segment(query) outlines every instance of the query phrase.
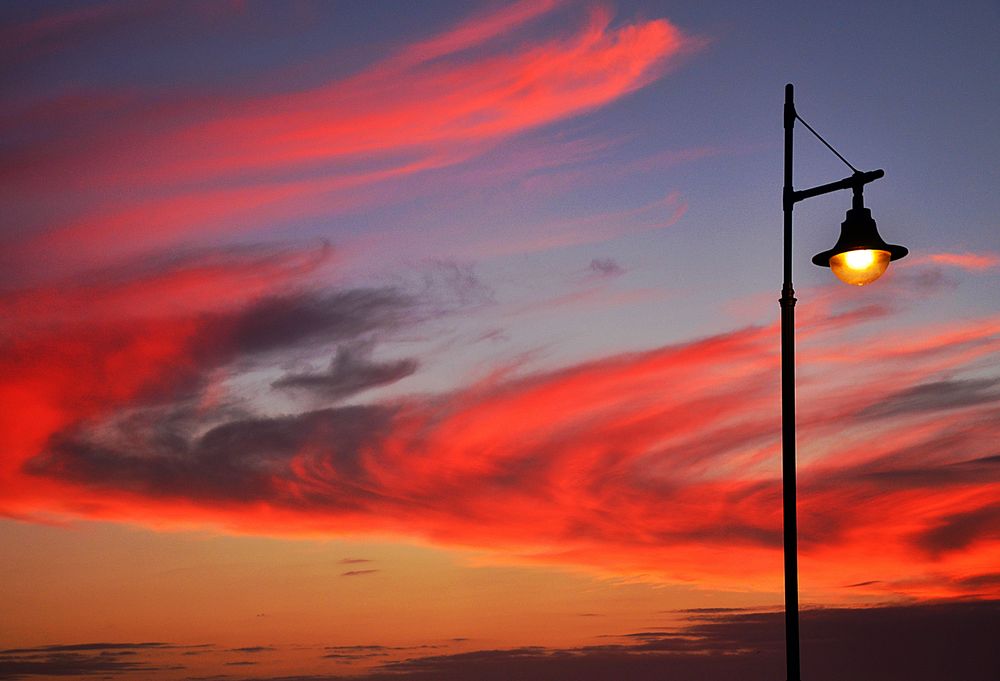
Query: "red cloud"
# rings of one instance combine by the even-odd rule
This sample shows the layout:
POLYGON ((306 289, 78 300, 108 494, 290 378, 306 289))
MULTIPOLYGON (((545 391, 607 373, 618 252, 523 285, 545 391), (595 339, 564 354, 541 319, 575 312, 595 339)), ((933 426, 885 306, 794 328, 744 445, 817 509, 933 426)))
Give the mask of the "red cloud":
MULTIPOLYGON (((323 535, 375 532, 518 554, 523 559, 579 565, 613 573, 643 573, 704 585, 770 590, 778 588, 780 571, 776 329, 749 328, 705 339, 520 377, 515 367, 454 393, 378 404, 324 409, 285 416, 229 416, 212 402, 212 372, 270 349, 288 348, 315 330, 352 337, 376 321, 352 318, 392 302, 327 298, 319 309, 289 300, 276 307, 255 302, 221 315, 176 315, 123 325, 108 321, 61 328, 58 335, 35 334, 22 351, 7 356, 5 447, 2 506, 11 514, 35 517, 63 514, 174 526, 213 525, 240 532, 323 535)), ((800 432, 803 581, 807 589, 830 598, 848 583, 923 596, 996 592, 974 578, 989 572, 1000 552, 1000 516, 994 511, 999 485, 996 451, 1000 380, 955 376, 998 350, 1000 322, 987 318, 948 332, 910 332, 908 345, 879 343, 848 365, 824 346, 841 345, 840 332, 857 333, 866 316, 846 315, 804 331, 800 432)))
POLYGON ((48 437, 71 424, 152 400, 176 398, 178 393, 206 380, 202 373, 211 364, 220 365, 237 350, 226 345, 233 332, 221 321, 238 309, 259 305, 327 260, 329 248, 316 252, 258 252, 248 249, 219 254, 207 254, 178 262, 150 263, 134 271, 110 272, 87 281, 62 282, 57 286, 10 292, 0 302, 3 314, 4 350, 0 366, 4 375, 0 398, 5 407, 0 416, 0 437, 4 452, 1 482, 7 502, 31 495, 33 490, 18 490, 17 469, 44 446, 48 437))
MULTIPOLYGON (((396 290, 313 291, 301 280, 324 256, 235 252, 163 262, 5 293, 0 425, 0 508, 11 516, 104 518, 168 526, 213 525, 240 532, 334 535, 375 531, 625 574, 645 573, 696 584, 771 591, 780 585, 776 328, 753 328, 527 376, 514 367, 451 393, 274 416, 233 410, 225 399, 227 376, 261 368, 311 342, 351 342, 400 323, 414 302, 396 290)), ((691 42, 660 19, 613 27, 603 10, 571 34, 494 49, 555 4, 518 3, 402 50, 350 78, 263 97, 178 98, 158 107, 120 94, 94 104, 81 124, 88 135, 55 131, 15 151, 16 181, 30 198, 64 185, 68 204, 40 208, 34 239, 4 249, 23 274, 40 262, 91 263, 227 230, 250 230, 285 219, 364 204, 365 188, 413 173, 455 165, 514 135, 606 105, 654 80, 691 42)), ((887 311, 875 305, 837 315, 804 316, 800 410, 803 585, 826 595, 852 583, 919 596, 996 592, 997 583, 982 579, 999 560, 997 380, 982 368, 1000 349, 1000 320, 989 318, 858 345, 840 338, 887 311)), ((613 216, 616 224, 567 223, 546 241, 518 243, 519 249, 607 238, 619 230, 661 226, 681 216, 684 202, 674 193, 658 204, 613 216)), ((404 362, 392 377, 411 371, 416 362, 404 362)))

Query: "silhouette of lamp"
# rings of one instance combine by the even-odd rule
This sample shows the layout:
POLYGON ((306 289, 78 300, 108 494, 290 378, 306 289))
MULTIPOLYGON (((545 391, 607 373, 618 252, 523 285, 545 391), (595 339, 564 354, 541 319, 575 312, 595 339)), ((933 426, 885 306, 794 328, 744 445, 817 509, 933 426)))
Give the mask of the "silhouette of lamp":
POLYGON ((886 270, 890 262, 906 256, 908 251, 905 247, 886 243, 879 234, 870 212, 863 204, 863 189, 865 185, 884 176, 884 170, 862 172, 852 165, 796 113, 793 100, 793 84, 785 86, 784 121, 784 176, 783 199, 784 227, 784 277, 780 304, 781 308, 782 458, 785 617, 787 681, 800 681, 796 495, 794 341, 794 307, 796 301, 792 284, 792 212, 795 204, 806 199, 840 190, 852 189, 853 201, 841 226, 841 234, 835 246, 812 257, 813 264, 830 268, 837 277, 848 284, 862 286, 877 280, 886 270), (792 184, 793 127, 796 121, 800 122, 831 151, 853 171, 852 175, 841 180, 803 190, 794 190, 792 184))
POLYGON ((841 227, 841 234, 835 246, 814 256, 812 260, 814 264, 829 267, 840 280, 848 284, 862 286, 877 280, 886 270, 890 262, 904 257, 909 251, 905 247, 886 243, 879 234, 869 209, 863 206, 863 184, 856 184, 854 188, 853 207, 848 210, 846 218, 841 227))

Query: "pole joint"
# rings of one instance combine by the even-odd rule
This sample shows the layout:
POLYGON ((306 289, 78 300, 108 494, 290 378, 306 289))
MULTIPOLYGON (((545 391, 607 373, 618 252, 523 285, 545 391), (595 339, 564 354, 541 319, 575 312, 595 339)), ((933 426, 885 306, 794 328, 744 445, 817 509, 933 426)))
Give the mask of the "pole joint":
POLYGON ((797 300, 794 296, 794 290, 792 284, 789 282, 785 282, 782 288, 781 297, 779 300, 781 307, 786 308, 794 308, 797 300))

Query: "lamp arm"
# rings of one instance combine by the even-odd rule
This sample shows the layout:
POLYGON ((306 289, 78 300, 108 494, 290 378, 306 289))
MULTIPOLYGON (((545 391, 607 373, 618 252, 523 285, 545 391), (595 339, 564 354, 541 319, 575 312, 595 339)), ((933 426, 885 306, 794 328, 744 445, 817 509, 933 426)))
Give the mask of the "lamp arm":
POLYGON ((864 185, 884 177, 884 170, 880 169, 872 171, 857 172, 844 179, 803 190, 786 191, 784 200, 793 204, 806 199, 844 189, 854 189, 857 193, 864 185))

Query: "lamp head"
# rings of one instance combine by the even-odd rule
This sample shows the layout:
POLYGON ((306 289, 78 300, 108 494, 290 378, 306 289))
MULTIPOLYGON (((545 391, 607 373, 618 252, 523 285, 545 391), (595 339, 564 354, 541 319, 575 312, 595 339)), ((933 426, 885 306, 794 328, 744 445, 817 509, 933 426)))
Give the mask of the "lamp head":
POLYGON ((854 205, 847 213, 846 218, 842 224, 840 237, 833 248, 815 255, 811 261, 818 266, 830 267, 838 278, 849 284, 862 286, 877 280, 886 270, 890 261, 899 259, 907 255, 908 249, 902 246, 886 243, 878 233, 875 221, 871 216, 870 210, 864 207, 859 185, 855 190, 854 205))

